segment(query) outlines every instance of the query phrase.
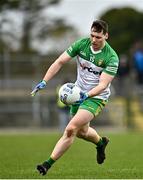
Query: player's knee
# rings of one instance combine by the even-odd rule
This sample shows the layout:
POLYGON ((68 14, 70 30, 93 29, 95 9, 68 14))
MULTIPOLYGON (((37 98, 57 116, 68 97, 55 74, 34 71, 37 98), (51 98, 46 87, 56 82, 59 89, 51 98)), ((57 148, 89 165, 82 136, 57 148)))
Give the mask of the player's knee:
POLYGON ((77 130, 76 126, 72 125, 68 126, 65 130, 66 136, 69 137, 75 136, 77 132, 77 130))

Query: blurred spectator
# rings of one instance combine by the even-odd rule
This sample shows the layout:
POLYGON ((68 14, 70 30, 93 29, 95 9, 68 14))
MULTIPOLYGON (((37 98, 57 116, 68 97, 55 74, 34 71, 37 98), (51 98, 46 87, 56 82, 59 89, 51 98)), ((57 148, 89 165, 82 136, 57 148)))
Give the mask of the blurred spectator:
POLYGON ((133 59, 136 73, 137 77, 137 79, 138 83, 142 85, 143 83, 143 46, 142 42, 139 41, 135 43, 134 51, 133 55, 133 59))
POLYGON ((119 58, 120 60, 120 62, 118 72, 118 80, 119 78, 118 84, 119 82, 118 87, 119 85, 118 90, 119 90, 118 94, 121 95, 126 95, 127 91, 128 78, 130 67, 129 68, 129 63, 127 55, 123 54, 121 54, 119 58))
POLYGON ((64 79, 63 84, 59 85, 58 86, 56 90, 57 90, 57 104, 58 110, 59 124, 59 130, 62 132, 65 128, 67 125, 69 121, 69 120, 70 112, 69 114, 70 109, 69 106, 66 105, 60 101, 58 94, 59 90, 61 86, 62 85, 67 82, 69 81, 65 81, 64 79))
POLYGON ((122 78, 125 76, 127 76, 129 73, 129 64, 128 60, 127 55, 123 54, 121 55, 120 56, 120 62, 118 72, 119 77, 122 78))

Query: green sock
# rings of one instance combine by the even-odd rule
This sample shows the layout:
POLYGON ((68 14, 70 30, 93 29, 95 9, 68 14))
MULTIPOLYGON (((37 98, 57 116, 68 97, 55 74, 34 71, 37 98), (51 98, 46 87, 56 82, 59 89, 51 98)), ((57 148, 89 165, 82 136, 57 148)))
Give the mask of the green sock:
POLYGON ((103 144, 102 138, 98 141, 99 142, 95 144, 98 146, 104 145, 103 144))
POLYGON ((55 160, 54 160, 50 157, 46 162, 51 166, 55 163, 55 160))

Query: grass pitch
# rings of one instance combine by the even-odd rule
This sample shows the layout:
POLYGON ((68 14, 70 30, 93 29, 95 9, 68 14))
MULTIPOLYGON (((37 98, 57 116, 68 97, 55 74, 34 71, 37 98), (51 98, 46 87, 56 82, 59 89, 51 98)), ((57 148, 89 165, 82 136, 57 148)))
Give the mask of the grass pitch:
POLYGON ((42 162, 48 158, 56 142, 59 138, 60 134, 56 133, 38 134, 28 134, 24 135, 20 134, 0 134, 0 179, 40 179, 44 178, 49 179, 129 179, 143 179, 143 133, 131 132, 127 133, 120 133, 112 134, 108 133, 103 133, 100 135, 106 135, 110 138, 110 142, 107 149, 107 159, 103 165, 98 165, 96 162, 96 154, 95 147, 93 144, 77 139, 75 141, 71 148, 67 151, 65 155, 55 163, 46 176, 40 176, 36 170, 35 167, 37 164, 42 162))

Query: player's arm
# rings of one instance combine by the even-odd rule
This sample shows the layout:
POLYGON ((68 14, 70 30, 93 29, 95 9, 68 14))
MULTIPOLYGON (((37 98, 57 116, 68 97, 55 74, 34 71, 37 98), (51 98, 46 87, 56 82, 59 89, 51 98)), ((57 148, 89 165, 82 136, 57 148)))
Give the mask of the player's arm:
POLYGON ((83 93, 81 92, 80 96, 81 94, 80 100, 75 103, 76 104, 80 104, 89 97, 91 97, 95 96, 99 94, 107 88, 110 83, 111 83, 114 78, 114 76, 106 73, 107 72, 102 72, 101 77, 100 75, 99 83, 96 87, 91 89, 88 93, 83 93))
POLYGON ((82 102, 89 97, 92 97, 98 95, 107 88, 110 83, 111 83, 114 78, 115 74, 116 75, 118 68, 119 61, 117 56, 114 58, 110 59, 110 60, 104 69, 100 76, 99 80, 99 84, 94 88, 89 91, 90 92, 85 93, 81 93, 81 98, 79 102, 81 103, 82 102))
POLYGON ((65 52, 61 54, 49 68, 46 73, 42 81, 36 85, 32 92, 31 91, 31 96, 35 96, 38 91, 46 87, 47 82, 55 76, 56 74, 66 62, 70 61, 72 58, 67 52, 65 52))
POLYGON ((88 93, 88 97, 92 97, 97 95, 101 93, 101 92, 105 90, 112 81, 114 78, 114 76, 106 73, 107 72, 102 72, 100 76, 99 83, 95 88, 91 89, 88 93))
POLYGON ((59 57, 50 67, 45 75, 43 79, 46 83, 47 82, 60 70, 63 65, 64 64, 69 61, 78 54, 79 48, 82 40, 80 40, 75 42, 60 56, 59 57))
POLYGON ((46 83, 47 82, 52 78, 53 78, 53 77, 61 68, 65 63, 71 60, 71 57, 69 56, 67 52, 65 52, 59 56, 54 63, 50 66, 45 75, 43 79, 46 83))
POLYGON ((119 60, 117 54, 113 54, 115 55, 112 55, 107 63, 105 68, 103 70, 101 74, 99 79, 99 83, 96 87, 92 89, 88 92, 88 96, 91 97, 98 95, 107 88, 114 78, 117 73, 118 68, 119 64, 119 60))
POLYGON ((78 54, 78 52, 80 41, 78 41, 74 43, 66 50, 68 51, 66 51, 58 57, 54 63, 50 66, 45 75, 42 81, 39 83, 38 84, 33 90, 31 93, 32 96, 36 96, 34 95, 40 90, 44 88, 45 88, 46 85, 48 81, 54 77, 55 75, 61 68, 65 63, 69 61, 78 54))

